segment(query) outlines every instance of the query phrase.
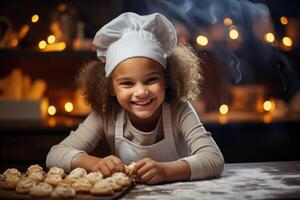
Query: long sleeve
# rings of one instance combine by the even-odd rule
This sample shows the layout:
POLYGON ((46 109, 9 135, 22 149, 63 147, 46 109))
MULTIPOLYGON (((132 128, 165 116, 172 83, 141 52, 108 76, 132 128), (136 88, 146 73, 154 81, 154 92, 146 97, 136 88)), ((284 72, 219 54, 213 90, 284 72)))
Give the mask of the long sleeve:
POLYGON ((198 179, 202 179, 211 177, 219 175, 223 172, 224 166, 224 160, 222 154, 217 145, 213 139, 210 133, 206 131, 203 125, 200 121, 195 111, 190 103, 179 106, 176 110, 177 118, 175 121, 177 124, 177 139, 175 135, 175 138, 179 144, 182 146, 186 145, 187 149, 190 151, 188 156, 181 158, 190 164, 191 170, 191 180, 198 179))
POLYGON ((60 167, 67 171, 70 171, 70 165, 74 157, 79 153, 88 153, 92 151, 97 145, 99 140, 104 137, 103 128, 103 124, 100 116, 96 112, 92 112, 78 127, 75 131, 71 131, 70 135, 63 140, 63 141, 58 144, 53 146, 50 150, 47 156, 46 160, 46 164, 48 168, 55 166, 60 167))

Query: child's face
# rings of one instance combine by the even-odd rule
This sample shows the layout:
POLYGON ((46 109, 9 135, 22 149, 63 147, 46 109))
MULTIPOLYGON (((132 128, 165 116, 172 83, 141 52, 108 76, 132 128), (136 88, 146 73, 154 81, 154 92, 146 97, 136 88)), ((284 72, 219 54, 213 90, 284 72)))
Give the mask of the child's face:
POLYGON ((149 119, 158 115, 153 115, 159 112, 158 108, 159 109, 164 100, 165 96, 165 79, 164 70, 162 66, 158 63, 150 59, 142 57, 136 57, 127 59, 119 64, 115 69, 112 74, 112 81, 114 92, 117 98, 119 103, 128 113, 131 119, 149 119))

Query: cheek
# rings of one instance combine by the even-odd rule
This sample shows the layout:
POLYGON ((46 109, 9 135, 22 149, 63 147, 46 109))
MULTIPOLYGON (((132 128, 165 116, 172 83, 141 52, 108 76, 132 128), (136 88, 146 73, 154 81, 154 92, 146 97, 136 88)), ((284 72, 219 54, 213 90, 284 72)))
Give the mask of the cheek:
POLYGON ((152 88, 152 92, 157 93, 155 94, 160 94, 160 95, 165 93, 165 85, 163 84, 160 84, 156 85, 156 86, 152 88))
POLYGON ((115 91, 115 95, 117 98, 117 99, 121 101, 121 100, 125 100, 129 98, 130 96, 130 92, 128 90, 116 89, 115 91))

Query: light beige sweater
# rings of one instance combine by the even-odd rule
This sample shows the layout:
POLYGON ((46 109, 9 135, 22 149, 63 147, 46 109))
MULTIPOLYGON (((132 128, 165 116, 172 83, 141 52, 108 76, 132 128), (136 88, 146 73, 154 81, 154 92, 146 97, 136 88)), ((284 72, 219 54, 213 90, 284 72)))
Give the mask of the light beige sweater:
MULTIPOLYGON (((224 159, 218 147, 211 136, 209 132, 206 131, 203 125, 200 121, 195 111, 190 103, 176 103, 171 106, 171 114, 172 126, 177 152, 180 157, 188 163, 191 168, 191 180, 208 178, 219 175, 223 172, 224 164, 224 159)), ((89 153, 94 150, 100 140, 106 140, 112 152, 110 153, 114 154, 114 145, 115 123, 117 113, 120 109, 116 109, 116 113, 111 113, 106 116, 100 116, 97 112, 92 112, 79 126, 76 130, 71 132, 71 134, 58 144, 53 146, 49 152, 46 161, 47 167, 57 166, 62 168, 67 171, 70 171, 70 165, 74 157, 79 153, 89 153)), ((150 145, 162 139, 163 137, 163 129, 162 120, 160 119, 156 128, 150 132, 144 133, 134 128, 127 117, 124 121, 124 137, 136 143, 143 145, 150 145)))

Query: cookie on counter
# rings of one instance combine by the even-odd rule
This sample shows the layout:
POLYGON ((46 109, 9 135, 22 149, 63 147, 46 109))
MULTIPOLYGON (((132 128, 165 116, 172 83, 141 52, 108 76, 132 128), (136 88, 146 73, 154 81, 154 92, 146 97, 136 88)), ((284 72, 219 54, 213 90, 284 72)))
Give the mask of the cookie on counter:
POLYGON ((111 178, 114 179, 112 180, 118 184, 122 185, 124 188, 124 186, 128 186, 132 184, 132 179, 123 173, 117 173, 113 174, 111 178))
POLYGON ((32 180, 28 178, 23 178, 25 179, 20 180, 16 187, 16 193, 23 194, 27 194, 29 193, 31 188, 35 185, 35 181, 32 180))
POLYGON ((16 176, 21 177, 21 174, 19 170, 15 168, 8 168, 8 170, 7 168, 3 174, 4 178, 4 179, 9 176, 16 176))
POLYGON ((72 184, 72 188, 74 188, 77 194, 78 193, 89 193, 90 189, 94 186, 93 185, 85 176, 85 178, 81 178, 76 180, 76 182, 72 184))
POLYGON ((73 188, 67 184, 63 183, 59 183, 55 188, 51 194, 51 197, 56 198, 68 198, 75 197, 76 193, 75 189, 73 188))
POLYGON ((44 182, 45 182, 53 186, 55 186, 59 184, 59 183, 63 181, 62 177, 59 175, 49 175, 45 178, 44 182))
POLYGON ((78 167, 78 168, 73 169, 70 173, 69 176, 71 176, 75 178, 82 178, 86 176, 87 175, 87 171, 83 168, 78 167))
POLYGON ((28 173, 28 178, 36 182, 42 182, 45 178, 45 173, 42 171, 32 171, 28 173))
POLYGON ((94 184, 98 181, 103 179, 103 176, 101 172, 91 172, 86 175, 88 176, 86 176, 89 181, 93 184, 94 184))
POLYGON ((7 190, 15 190, 15 189, 17 185, 20 181, 21 180, 20 176, 14 175, 7 175, 7 173, 4 181, 3 188, 7 190))
POLYGON ((63 169, 61 168, 55 167, 51 167, 48 172, 47 174, 48 176, 51 175, 57 175, 63 177, 65 176, 65 173, 63 169))
POLYGON ((91 194, 96 195, 113 195, 114 193, 113 189, 110 184, 110 183, 104 180, 101 180, 99 181, 94 185, 90 191, 91 194))
POLYGON ((42 183, 39 183, 33 186, 30 190, 29 194, 34 197, 45 197, 50 196, 53 190, 53 187, 49 184, 45 182, 40 182, 42 183))
POLYGON ((43 169, 40 165, 36 164, 32 165, 27 168, 26 174, 29 175, 34 172, 38 172, 45 173, 43 169))

